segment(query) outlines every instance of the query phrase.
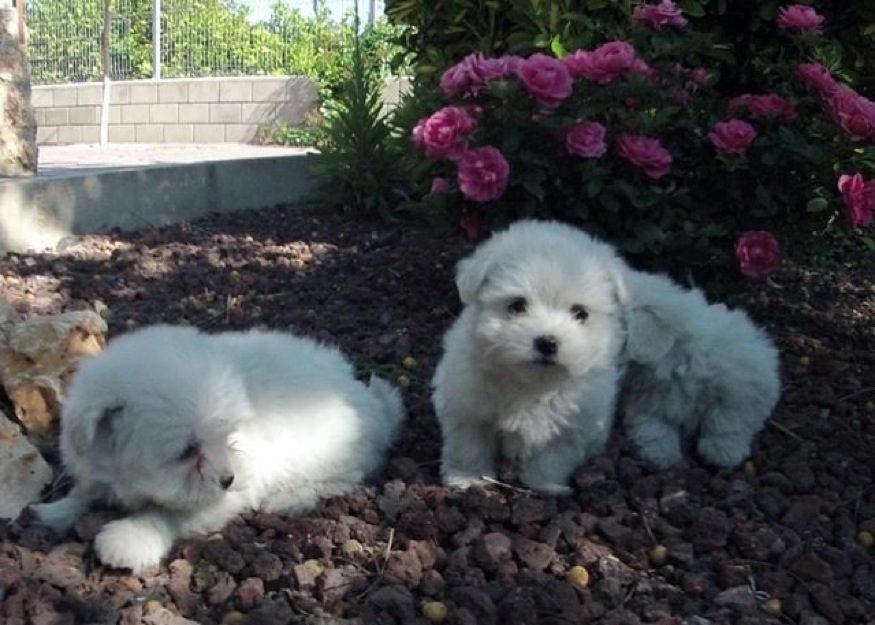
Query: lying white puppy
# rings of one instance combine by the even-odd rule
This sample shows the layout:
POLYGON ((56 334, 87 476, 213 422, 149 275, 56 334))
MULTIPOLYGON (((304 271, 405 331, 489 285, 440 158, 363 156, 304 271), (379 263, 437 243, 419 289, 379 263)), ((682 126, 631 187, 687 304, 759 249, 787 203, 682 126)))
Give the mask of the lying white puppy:
POLYGON ((552 495, 569 492, 568 480, 574 469, 604 449, 612 425, 619 379, 618 355, 624 341, 617 299, 618 280, 626 266, 611 247, 574 228, 555 222, 526 220, 515 223, 479 246, 471 256, 457 264, 456 282, 464 310, 444 337, 444 352, 433 379, 433 404, 443 433, 442 476, 446 484, 464 487, 495 477, 501 455, 517 464, 520 480, 529 487, 552 495))
POLYGON ((643 457, 663 468, 682 461, 684 443, 695 441, 698 452, 707 462, 722 467, 735 467, 750 455, 752 438, 763 426, 779 399, 780 387, 778 354, 769 337, 752 323, 746 313, 718 304, 709 304, 700 290, 683 288, 664 276, 630 271, 621 298, 627 320, 627 338, 624 355, 628 362, 621 403, 624 424, 643 457))
POLYGON ((300 513, 313 508, 321 498, 347 493, 381 464, 404 416, 400 394, 384 381, 373 377, 368 387, 355 379, 351 365, 337 349, 281 332, 203 334, 192 328, 160 325, 115 338, 103 353, 80 364, 63 407, 60 445, 64 467, 75 483, 69 495, 58 501, 32 507, 41 522, 64 532, 97 500, 120 506, 128 515, 104 526, 94 540, 97 554, 104 564, 140 572, 157 566, 177 539, 217 530, 243 511, 258 510, 300 513))

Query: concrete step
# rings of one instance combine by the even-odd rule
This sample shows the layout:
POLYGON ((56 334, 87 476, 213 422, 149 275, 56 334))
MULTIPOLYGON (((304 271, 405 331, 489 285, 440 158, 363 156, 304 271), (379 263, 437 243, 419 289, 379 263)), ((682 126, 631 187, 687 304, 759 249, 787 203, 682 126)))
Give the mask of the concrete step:
POLYGON ((148 144, 110 144, 106 146, 40 146, 39 174, 29 177, 0 179, 0 253, 52 249, 69 236, 101 232, 113 228, 131 230, 195 220, 211 213, 262 208, 279 204, 301 202, 312 196, 315 184, 311 171, 313 152, 305 149, 239 144, 148 144))

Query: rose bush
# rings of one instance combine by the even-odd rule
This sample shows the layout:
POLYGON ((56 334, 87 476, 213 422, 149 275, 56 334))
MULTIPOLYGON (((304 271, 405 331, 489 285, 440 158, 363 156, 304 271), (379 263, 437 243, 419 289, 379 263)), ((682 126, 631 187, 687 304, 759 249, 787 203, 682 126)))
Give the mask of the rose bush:
POLYGON ((436 176, 456 181, 439 199, 445 207, 457 206, 468 224, 497 225, 520 216, 543 216, 577 222, 619 244, 624 251, 657 265, 679 254, 690 265, 739 262, 744 275, 763 278, 778 264, 758 261, 779 249, 762 243, 765 231, 792 240, 836 229, 835 224, 846 223, 867 245, 875 245, 862 229, 872 224, 875 182, 865 182, 875 171, 875 104, 847 83, 839 69, 825 64, 824 31, 830 26, 814 8, 806 5, 782 6, 775 22, 783 37, 781 60, 765 74, 768 79, 741 93, 724 92, 718 79, 728 60, 714 34, 695 32, 695 21, 670 0, 639 5, 630 13, 625 35, 583 48, 553 37, 550 53, 504 54, 493 59, 474 52, 445 70, 440 81, 441 105, 418 120, 412 140, 424 157, 425 186, 436 176))

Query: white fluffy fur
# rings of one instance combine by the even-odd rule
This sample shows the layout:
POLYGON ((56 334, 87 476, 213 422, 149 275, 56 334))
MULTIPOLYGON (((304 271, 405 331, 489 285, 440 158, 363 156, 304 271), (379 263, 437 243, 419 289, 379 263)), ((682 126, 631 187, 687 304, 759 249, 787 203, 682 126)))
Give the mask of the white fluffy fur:
POLYGON ((617 302, 617 281, 625 265, 607 245, 574 228, 559 223, 527 220, 516 223, 485 242, 457 265, 456 282, 464 310, 444 337, 444 351, 433 380, 433 404, 443 433, 442 476, 446 484, 464 487, 495 477, 500 457, 516 462, 521 482, 547 494, 567 494, 569 478, 574 469, 604 449, 613 420, 619 376, 618 358, 623 338, 617 302), (546 356, 536 347, 539 337, 553 337, 556 353, 546 356), (586 319, 575 318, 576 306, 585 311, 586 319), (518 300, 525 300, 525 311, 519 310, 518 300))
POLYGON ((630 271, 622 299, 627 319, 627 342, 623 353, 628 362, 621 407, 625 427, 643 457, 662 468, 682 462, 684 443, 695 440, 698 452, 709 463, 722 467, 734 467, 749 456, 752 440, 771 413, 779 397, 780 389, 778 354, 768 336, 753 324, 745 313, 719 304, 709 304, 700 290, 685 290, 665 276, 630 271))
POLYGON ((95 501, 118 504, 128 515, 104 526, 94 540, 98 557, 107 565, 142 571, 157 566, 177 539, 217 530, 240 513, 254 509, 298 513, 314 508, 319 499, 346 493, 380 465, 403 419, 403 407, 399 393, 383 380, 373 378, 368 386, 355 379, 351 365, 338 350, 305 338, 277 332, 203 334, 192 328, 161 325, 115 338, 103 353, 80 364, 63 407, 60 445, 65 469, 74 480, 73 490, 60 501, 34 506, 39 520, 63 532, 95 501))

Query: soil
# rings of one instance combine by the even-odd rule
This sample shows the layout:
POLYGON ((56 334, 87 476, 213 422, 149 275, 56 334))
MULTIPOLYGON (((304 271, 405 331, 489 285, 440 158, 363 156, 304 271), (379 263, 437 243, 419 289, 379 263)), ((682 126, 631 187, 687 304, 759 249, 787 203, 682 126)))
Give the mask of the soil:
POLYGON ((227 624, 342 623, 416 624, 441 621, 454 624, 738 624, 795 623, 801 625, 875 623, 875 266, 872 254, 848 249, 845 261, 788 260, 769 281, 744 283, 735 299, 769 330, 782 351, 783 396, 771 422, 757 438, 751 460, 735 470, 716 470, 691 459, 685 467, 660 471, 637 459, 618 428, 606 453, 581 468, 574 476, 574 495, 557 499, 544 498, 510 483, 462 492, 439 485, 439 433, 429 400, 429 380, 440 353, 440 338, 459 310, 451 269, 473 245, 460 236, 438 236, 425 224, 368 222, 309 208, 278 208, 213 216, 201 222, 135 232, 83 236, 53 253, 8 255, 0 261, 1 294, 28 316, 91 307, 106 317, 112 335, 155 322, 191 323, 210 331, 264 327, 293 330, 339 344, 364 374, 375 371, 402 386, 410 417, 381 478, 298 519, 255 512, 213 536, 180 542, 157 574, 137 577, 99 565, 90 543, 107 512, 90 513, 68 536, 58 536, 26 519, 0 523, 0 621, 6 624, 177 623, 227 624))

